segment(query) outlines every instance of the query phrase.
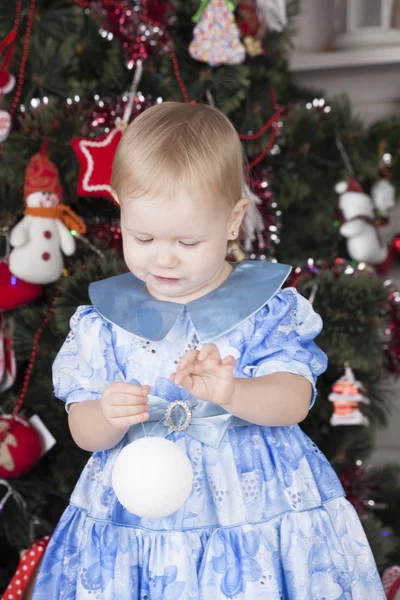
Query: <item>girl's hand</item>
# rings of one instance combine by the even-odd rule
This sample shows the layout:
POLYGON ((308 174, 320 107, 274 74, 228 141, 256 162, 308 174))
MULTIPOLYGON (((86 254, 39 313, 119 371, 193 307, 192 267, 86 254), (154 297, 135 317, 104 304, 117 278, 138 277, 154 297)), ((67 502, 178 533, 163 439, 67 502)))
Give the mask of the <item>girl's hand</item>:
POLYGON ((222 360, 218 348, 213 344, 206 344, 200 351, 192 350, 185 353, 181 359, 178 367, 178 371, 170 376, 174 383, 183 387, 200 399, 218 404, 224 406, 229 405, 233 397, 235 389, 235 378, 233 374, 236 362, 235 358, 230 355, 222 360))
POLYGON ((119 429, 128 428, 133 425, 147 420, 149 416, 148 412, 149 408, 147 397, 150 391, 150 386, 146 385, 142 386, 130 383, 115 382, 108 385, 103 392, 100 401, 101 408, 104 416, 108 423, 113 427, 119 429))

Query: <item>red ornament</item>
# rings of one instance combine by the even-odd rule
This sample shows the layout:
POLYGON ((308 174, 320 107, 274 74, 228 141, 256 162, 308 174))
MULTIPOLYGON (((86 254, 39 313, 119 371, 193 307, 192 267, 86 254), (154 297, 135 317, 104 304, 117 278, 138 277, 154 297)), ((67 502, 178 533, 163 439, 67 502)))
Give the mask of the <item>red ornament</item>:
POLYGON ((394 566, 385 570, 384 575, 383 573, 382 581, 387 600, 399 600, 400 596, 400 566, 394 566))
POLYGON ((257 37, 260 25, 256 6, 254 0, 242 0, 237 4, 236 17, 236 23, 239 28, 241 32, 243 37, 248 36, 257 37))
POLYGON ((3 95, 9 93, 14 87, 16 79, 9 71, 9 67, 14 54, 16 41, 16 33, 13 29, 4 39, 0 44, 0 56, 2 57, 0 65, 0 94, 3 95))
POLYGON ((110 184, 113 159, 119 142, 122 136, 122 132, 121 128, 116 127, 98 139, 82 138, 75 138, 70 142, 80 165, 80 172, 78 180, 77 193, 81 196, 86 196, 105 197, 115 202, 111 192, 111 188, 110 184))
POLYGON ((0 262, 0 311, 12 310, 18 307, 34 301, 42 294, 42 286, 40 285, 29 283, 16 277, 11 273, 7 262, 0 262))
POLYGON ((392 243, 392 248, 395 254, 400 254, 400 234, 398 234, 393 238, 392 243))
POLYGON ((383 276, 386 276, 389 272, 392 265, 394 255, 395 251, 394 246, 390 247, 389 245, 388 249, 388 253, 386 258, 383 262, 376 265, 376 269, 379 274, 383 276))
POLYGON ((359 516, 368 516, 370 510, 368 506, 368 499, 377 492, 377 486, 374 480, 366 472, 363 468, 353 464, 343 471, 340 476, 340 480, 345 492, 347 500, 354 506, 359 516))
POLYGON ((98 23, 101 28, 119 39, 123 51, 130 66, 140 60, 145 60, 150 56, 161 56, 171 49, 171 41, 166 28, 170 13, 170 3, 163 0, 147 0, 143 3, 136 1, 134 9, 127 3, 120 0, 75 0, 75 2, 86 9, 98 23))
POLYGON ((4 415, 0 417, 0 434, 5 431, 5 438, 0 443, 0 478, 7 479, 18 477, 28 472, 35 464, 40 457, 42 448, 42 442, 39 434, 33 426, 24 417, 4 415))

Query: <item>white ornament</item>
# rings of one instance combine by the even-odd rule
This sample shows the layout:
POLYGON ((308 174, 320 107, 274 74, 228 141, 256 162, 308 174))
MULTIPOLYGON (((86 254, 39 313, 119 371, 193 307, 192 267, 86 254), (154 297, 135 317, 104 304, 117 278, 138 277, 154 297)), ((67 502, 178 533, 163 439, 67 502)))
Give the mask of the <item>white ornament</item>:
POLYGON ((347 249, 351 258, 359 262, 365 262, 375 265, 379 264, 385 261, 388 255, 388 250, 387 245, 381 242, 374 222, 375 216, 371 198, 367 195, 361 192, 353 191, 347 191, 340 196, 339 203, 339 207, 344 217, 345 222, 340 227, 339 231, 347 240, 347 249))
POLYGON ((372 186, 371 193, 372 201, 375 208, 377 210, 384 216, 387 216, 395 205, 395 199, 396 195, 394 186, 386 179, 381 179, 372 186))
POLYGON ((263 219, 258 207, 261 203, 261 199, 255 194, 247 184, 245 184, 245 195, 249 198, 250 202, 247 208, 244 219, 244 227, 245 233, 244 248, 247 253, 251 252, 257 239, 259 247, 263 247, 264 243, 264 238, 263 234, 265 230, 263 219))
POLYGON ((6 140, 10 132, 11 128, 12 119, 10 114, 5 110, 1 109, 0 112, 0 143, 6 140))
POLYGON ((279 32, 283 30, 287 23, 286 4, 286 0, 256 0, 256 7, 259 19, 262 25, 266 26, 269 31, 277 31, 279 32))
POLYGON ((336 193, 340 195, 346 192, 348 188, 348 183, 345 181, 340 181, 335 185, 335 189, 336 193))
POLYGON ((142 518, 162 518, 172 514, 182 507, 189 496, 193 486, 193 471, 190 461, 184 451, 175 443, 161 437, 143 437, 125 446, 117 458, 113 468, 112 483, 116 495, 120 503, 130 512, 142 518))
MULTIPOLYGON (((69 230, 62 221, 56 218, 34 216, 27 214, 12 230, 10 236, 10 243, 13 248, 9 257, 9 267, 12 274, 25 281, 36 284, 47 284, 56 281, 62 273, 64 266, 62 251, 67 257, 75 252, 75 241, 69 230)), ((27 197, 26 201, 27 207, 53 207, 59 205, 59 198, 54 194, 39 192, 34 192, 27 197)))

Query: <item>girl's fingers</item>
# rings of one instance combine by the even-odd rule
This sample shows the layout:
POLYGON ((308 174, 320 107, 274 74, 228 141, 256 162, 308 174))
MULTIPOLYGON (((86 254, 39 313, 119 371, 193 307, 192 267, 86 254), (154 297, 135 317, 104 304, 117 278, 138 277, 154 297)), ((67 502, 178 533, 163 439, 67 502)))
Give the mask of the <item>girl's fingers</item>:
POLYGON ((186 374, 179 375, 179 380, 178 378, 179 384, 177 381, 176 384, 181 386, 182 387, 183 387, 189 391, 192 389, 194 384, 193 379, 190 374, 184 373, 186 374))
POLYGON ((185 352, 180 361, 178 366, 178 370, 183 370, 197 358, 199 351, 195 350, 191 350, 186 352, 185 352))
MULTIPOLYGON (((221 376, 221 367, 224 371, 227 367, 217 362, 213 359, 208 359, 207 361, 200 363, 195 363, 191 365, 185 370, 171 375, 171 378, 174 383, 181 386, 186 387, 185 378, 189 377, 198 376, 212 375, 216 377, 221 376)), ((229 366, 229 372, 233 368, 229 366)))
POLYGON ((226 366, 235 367, 236 365, 236 360, 232 355, 228 355, 227 357, 223 359, 222 364, 226 366))
POLYGON ((109 404, 111 406, 131 406, 140 404, 147 403, 148 399, 147 398, 147 394, 134 394, 114 394, 109 404))
POLYGON ((107 391, 120 394, 131 394, 142 395, 140 394, 147 395, 150 391, 150 386, 146 385, 142 385, 134 384, 123 382, 115 382, 107 385, 107 391))
POLYGON ((216 345, 214 344, 207 344, 203 346, 199 352, 198 359, 200 361, 204 361, 208 358, 213 358, 217 360, 221 360, 220 354, 218 349, 216 345))
POLYGON ((205 359, 201 362, 195 361, 197 362, 190 366, 188 370, 191 374, 200 375, 208 373, 213 374, 217 374, 220 370, 222 364, 221 360, 216 360, 214 357, 205 359))
POLYGON ((145 413, 149 411, 149 404, 143 404, 139 405, 121 406, 110 406, 110 418, 116 418, 137 416, 137 415, 145 413))
POLYGON ((219 362, 221 359, 218 348, 215 344, 207 344, 200 349, 202 350, 193 350, 185 352, 180 362, 178 367, 178 371, 184 370, 188 369, 191 364, 199 362, 203 362, 209 358, 211 358, 219 362))
POLYGON ((149 413, 141 413, 141 414, 128 417, 120 417, 109 419, 112 426, 118 429, 123 429, 145 421, 149 418, 149 413))

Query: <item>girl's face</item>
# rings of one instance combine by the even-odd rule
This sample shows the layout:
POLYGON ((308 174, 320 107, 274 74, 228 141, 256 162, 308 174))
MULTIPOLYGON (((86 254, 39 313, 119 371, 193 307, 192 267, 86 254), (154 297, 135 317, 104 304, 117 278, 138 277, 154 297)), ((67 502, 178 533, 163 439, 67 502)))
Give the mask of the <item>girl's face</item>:
POLYGON ((161 195, 149 198, 123 199, 121 203, 121 223, 125 261, 131 272, 145 283, 149 293, 157 299, 179 303, 185 303, 201 296, 218 287, 229 275, 232 268, 225 260, 228 239, 232 239, 231 231, 237 230, 244 214, 246 201, 241 201, 244 205, 240 221, 236 220, 239 214, 236 207, 232 221, 230 210, 214 208, 207 199, 203 202, 193 199, 182 190, 171 199, 161 195))

